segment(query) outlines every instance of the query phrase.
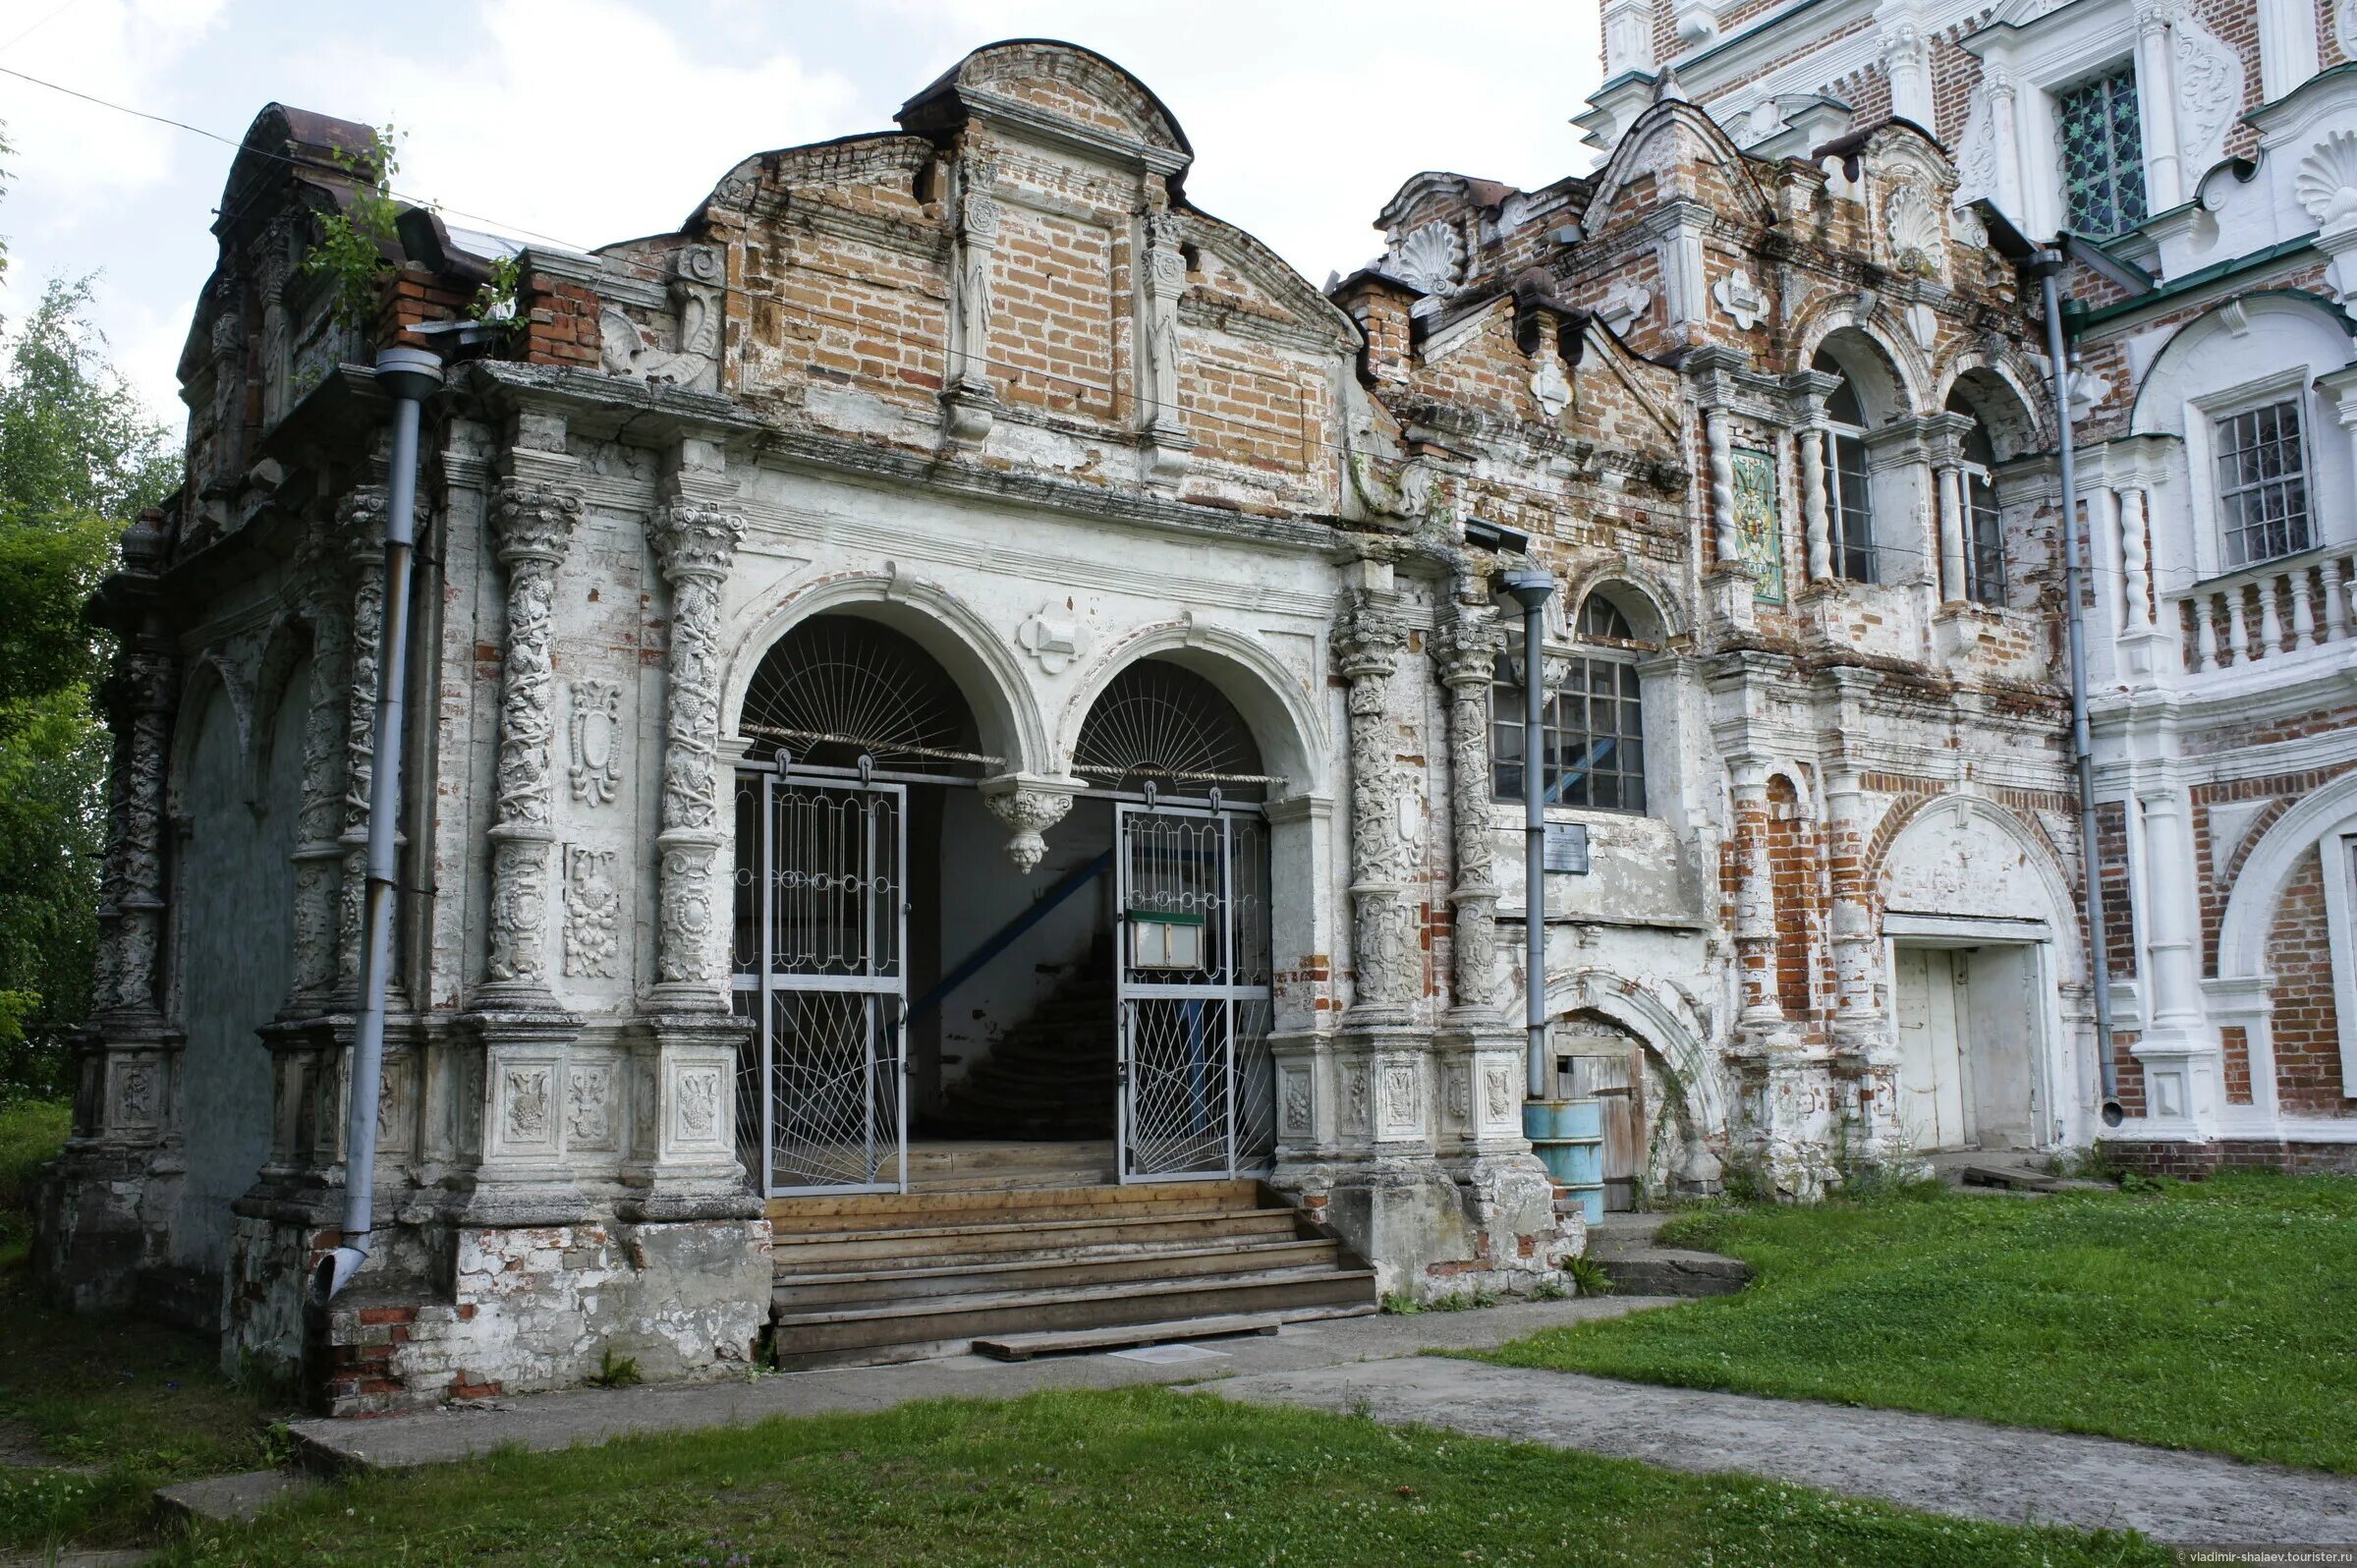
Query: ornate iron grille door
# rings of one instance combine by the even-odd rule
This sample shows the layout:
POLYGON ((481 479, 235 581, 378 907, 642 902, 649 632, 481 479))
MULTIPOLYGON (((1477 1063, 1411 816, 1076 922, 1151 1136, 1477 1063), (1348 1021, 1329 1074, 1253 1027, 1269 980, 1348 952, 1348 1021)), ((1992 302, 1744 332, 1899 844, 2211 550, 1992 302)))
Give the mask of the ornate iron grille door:
POLYGON ((1119 928, 1116 952, 1120 1064, 1117 1126, 1120 1176, 1126 1182, 1230 1176, 1263 1167, 1274 1146, 1274 1078, 1268 1043, 1272 1008, 1268 935, 1268 859, 1264 824, 1257 813, 1226 810, 1123 804, 1116 808, 1119 928))
POLYGON ((739 775, 739 954, 734 980, 739 1008, 758 1022, 740 1073, 740 1119, 747 1169, 770 1197, 820 1192, 905 1191, 907 1121, 901 1024, 906 1011, 905 788, 895 784, 862 784, 763 772, 739 775))

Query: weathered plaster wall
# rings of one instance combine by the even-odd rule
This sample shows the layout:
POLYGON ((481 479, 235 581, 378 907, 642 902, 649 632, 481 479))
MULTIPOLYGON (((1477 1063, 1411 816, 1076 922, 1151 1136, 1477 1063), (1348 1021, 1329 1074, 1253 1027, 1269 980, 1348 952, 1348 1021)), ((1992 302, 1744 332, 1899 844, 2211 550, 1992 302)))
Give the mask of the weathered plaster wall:
POLYGON ((179 1073, 180 1112, 192 1133, 181 1214, 172 1231, 171 1259, 178 1264, 208 1272, 222 1268, 228 1250, 231 1203, 248 1190, 271 1147, 272 1089, 269 1057, 254 1031, 277 1013, 293 975, 288 937, 295 805, 303 754, 302 670, 289 699, 260 720, 272 733, 259 797, 236 699, 216 685, 201 700, 179 784, 179 811, 186 823, 176 926, 180 998, 188 1038, 179 1073))

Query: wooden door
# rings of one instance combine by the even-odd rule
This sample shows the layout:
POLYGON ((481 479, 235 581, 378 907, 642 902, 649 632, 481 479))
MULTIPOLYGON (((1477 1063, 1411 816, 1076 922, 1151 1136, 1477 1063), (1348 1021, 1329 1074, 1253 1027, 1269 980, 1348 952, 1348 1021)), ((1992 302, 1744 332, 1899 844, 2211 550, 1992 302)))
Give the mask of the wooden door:
POLYGON ((1964 1075, 1965 1012, 1958 990, 1965 971, 1954 952, 1902 946, 1895 954, 1896 1018, 1900 1056, 1899 1091, 1901 1124, 1909 1147, 1923 1151, 1966 1148, 1970 1142, 1964 1075))

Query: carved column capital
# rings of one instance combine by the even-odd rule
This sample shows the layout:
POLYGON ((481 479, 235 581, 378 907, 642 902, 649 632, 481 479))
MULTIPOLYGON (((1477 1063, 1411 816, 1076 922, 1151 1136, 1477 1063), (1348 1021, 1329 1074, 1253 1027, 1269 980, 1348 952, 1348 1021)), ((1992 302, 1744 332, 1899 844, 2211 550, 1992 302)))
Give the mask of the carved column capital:
POLYGON ((1434 654, 1442 683, 1453 690, 1469 688, 1484 696, 1495 677, 1495 662, 1505 646, 1505 635, 1494 608, 1459 605, 1454 618, 1443 627, 1434 641, 1434 654))
POLYGON ((1354 685, 1372 679, 1387 679, 1395 669, 1397 653, 1405 644, 1406 632, 1394 605, 1371 593, 1361 593, 1335 629, 1338 669, 1354 685))
POLYGON ((665 580, 675 585, 692 577, 719 581, 727 575, 746 528, 744 518, 711 501, 680 498, 656 508, 647 531, 665 580))
POLYGON ((571 535, 584 511, 581 493, 571 487, 513 477, 501 480, 491 507, 491 525, 498 559, 511 570, 525 563, 543 563, 552 566, 561 561, 571 535))
POLYGON ((325 530, 339 542, 346 557, 356 563, 381 562, 390 504, 387 489, 381 484, 362 484, 346 492, 336 503, 332 520, 325 530))

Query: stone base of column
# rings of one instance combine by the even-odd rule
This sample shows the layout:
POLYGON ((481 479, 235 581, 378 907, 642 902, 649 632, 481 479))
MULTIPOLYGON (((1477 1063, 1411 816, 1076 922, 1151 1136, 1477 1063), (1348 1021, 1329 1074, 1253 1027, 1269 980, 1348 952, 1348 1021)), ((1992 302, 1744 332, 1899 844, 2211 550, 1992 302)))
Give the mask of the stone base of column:
POLYGON ((1757 586, 1748 569, 1738 563, 1719 563, 1704 573, 1705 592, 1712 620, 1722 632, 1748 633, 1755 628, 1757 620, 1757 586))
POLYGON ((2151 1137, 2203 1139, 2214 1138, 2223 1097, 2221 1044, 2216 1034, 2202 1028, 2174 1028, 2162 1026, 2146 1033, 2130 1048, 2131 1056, 2142 1065, 2146 1097, 2146 1130, 2151 1137))
POLYGON ((140 1303, 145 1272, 161 1263, 186 1163, 171 1134, 172 1079, 183 1036, 156 1016, 110 1019, 86 1031, 76 1040, 76 1133, 40 1178, 34 1202, 33 1274, 38 1286, 50 1298, 79 1312, 124 1311, 140 1303))
POLYGON ((297 1382, 313 1410, 337 1416, 380 1414, 469 1399, 578 1385, 600 1371, 607 1354, 633 1359, 648 1382, 743 1376, 768 1317, 772 1283, 767 1221, 743 1218, 638 1224, 596 1218, 558 1224, 484 1225, 440 1219, 381 1227, 369 1264, 327 1309, 309 1303, 302 1287, 336 1233, 264 1219, 240 1218, 232 1235, 228 1286, 232 1317, 222 1341, 224 1366, 297 1382))
POLYGON ((1761 1196, 1813 1202, 1840 1181, 1834 1153, 1844 1134, 1838 1093, 1824 1053, 1802 1051, 1781 1043, 1765 1047, 1747 1043, 1730 1053, 1729 1064, 1737 1079, 1739 1112, 1729 1130, 1728 1184, 1751 1184, 1761 1196))
MULTIPOLYGON (((483 1004, 460 1021, 481 1052, 480 1088, 466 1115, 480 1118, 479 1143, 460 1218, 469 1225, 563 1225, 590 1219, 593 1207, 575 1185, 563 1155, 562 1109, 567 1055, 581 1020, 552 1006, 519 1011, 483 1004)), ((481 1002, 494 1004, 488 990, 481 1002)))
POLYGON ((632 1131, 633 1157, 622 1174, 626 1190, 616 1208, 624 1220, 758 1219, 764 1211, 763 1200, 753 1191, 737 1152, 735 1091, 740 1054, 753 1030, 751 1022, 713 1009, 656 1014, 642 1021, 632 1040, 636 1127, 632 1131))
POLYGON ((1434 1034, 1419 1029, 1350 1030, 1340 1035, 1289 1036, 1277 1044, 1279 1155, 1270 1183, 1326 1225, 1377 1273, 1379 1289, 1422 1300, 1465 1290, 1527 1291, 1582 1249, 1585 1235, 1575 1215, 1567 1230, 1554 1211, 1552 1183, 1521 1135, 1521 1040, 1502 1032, 1434 1034))

